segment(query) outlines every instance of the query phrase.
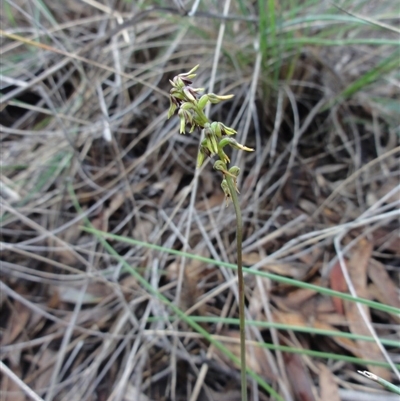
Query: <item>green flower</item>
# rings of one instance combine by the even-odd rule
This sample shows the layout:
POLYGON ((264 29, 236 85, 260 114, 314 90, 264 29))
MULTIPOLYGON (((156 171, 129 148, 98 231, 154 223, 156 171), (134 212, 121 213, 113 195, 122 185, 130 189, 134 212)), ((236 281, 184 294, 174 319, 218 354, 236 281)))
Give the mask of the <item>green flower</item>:
POLYGON ((210 122, 203 110, 204 110, 208 103, 215 104, 231 99, 234 95, 217 95, 213 93, 204 94, 198 99, 198 93, 204 91, 204 88, 193 88, 191 79, 196 77, 195 73, 199 66, 197 65, 188 72, 176 75, 170 82, 172 86, 170 93, 170 106, 168 112, 168 119, 177 114, 180 120, 179 129, 180 134, 185 134, 187 126, 190 126, 190 133, 192 133, 196 127, 200 129, 204 129, 205 137, 201 142, 197 158, 197 166, 201 167, 207 157, 217 156, 220 159, 215 162, 214 167, 216 170, 221 171, 224 177, 221 185, 228 202, 231 196, 225 179, 228 175, 232 178, 237 192, 239 192, 237 186, 237 178, 240 171, 238 167, 234 166, 228 169, 229 158, 223 149, 228 145, 233 148, 246 151, 253 151, 254 149, 245 146, 239 143, 234 139, 230 137, 238 132, 232 128, 227 126, 221 122, 210 122))
POLYGON ((228 100, 234 97, 234 95, 233 94, 225 95, 217 95, 212 93, 208 93, 208 97, 210 102, 213 104, 217 104, 221 102, 221 101, 228 100))
POLYGON ((249 148, 239 143, 234 139, 229 137, 225 137, 219 142, 219 146, 222 148, 223 148, 228 145, 232 147, 240 150, 249 151, 254 151, 254 149, 253 148, 249 148))
POLYGON ((221 183, 221 187, 224 193, 225 197, 226 207, 228 207, 231 200, 231 195, 228 184, 226 180, 227 179, 223 179, 221 183))

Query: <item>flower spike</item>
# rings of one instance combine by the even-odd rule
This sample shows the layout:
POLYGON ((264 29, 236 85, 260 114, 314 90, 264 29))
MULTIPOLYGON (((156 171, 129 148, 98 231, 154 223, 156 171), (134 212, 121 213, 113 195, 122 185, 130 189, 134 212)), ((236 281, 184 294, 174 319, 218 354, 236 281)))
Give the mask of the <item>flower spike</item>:
POLYGON ((231 99, 234 95, 217 95, 213 93, 205 94, 198 99, 198 93, 204 90, 200 88, 193 88, 191 80, 196 77, 195 73, 199 66, 197 65, 186 73, 179 74, 170 81, 172 87, 170 91, 170 107, 168 113, 168 119, 177 113, 180 120, 179 130, 183 135, 186 131, 186 127, 190 125, 190 132, 193 132, 195 128, 204 129, 205 137, 201 142, 197 157, 197 168, 201 167, 207 157, 217 156, 219 160, 214 163, 214 169, 222 173, 221 187, 225 196, 226 206, 232 201, 236 215, 237 260, 239 288, 240 351, 241 377, 241 401, 247 401, 246 353, 245 322, 245 302, 242 253, 242 245, 243 225, 237 193, 239 193, 237 180, 241 170, 236 166, 229 167, 230 161, 223 148, 228 145, 233 148, 248 151, 254 150, 239 143, 231 137, 236 131, 220 122, 211 122, 203 111, 208 104, 216 104, 231 99))
POLYGON ((215 104, 234 98, 232 94, 226 95, 219 95, 212 93, 207 93, 198 98, 198 93, 204 91, 204 88, 196 88, 192 86, 192 79, 196 77, 196 72, 199 66, 198 64, 188 72, 176 75, 170 82, 172 87, 170 91, 170 107, 168 113, 168 119, 177 114, 180 120, 179 127, 179 132, 184 135, 188 126, 190 134, 197 128, 205 130, 205 137, 200 146, 197 158, 197 167, 201 167, 206 158, 216 156, 220 159, 214 164, 214 169, 222 172, 223 176, 223 189, 228 201, 229 199, 226 178, 228 175, 233 182, 236 190, 238 193, 237 178, 239 174, 239 168, 235 166, 228 168, 230 161, 228 155, 224 152, 224 148, 228 145, 233 148, 246 151, 251 151, 255 150, 239 143, 234 139, 231 136, 236 134, 236 130, 227 126, 221 122, 210 122, 203 111, 208 103, 215 104))

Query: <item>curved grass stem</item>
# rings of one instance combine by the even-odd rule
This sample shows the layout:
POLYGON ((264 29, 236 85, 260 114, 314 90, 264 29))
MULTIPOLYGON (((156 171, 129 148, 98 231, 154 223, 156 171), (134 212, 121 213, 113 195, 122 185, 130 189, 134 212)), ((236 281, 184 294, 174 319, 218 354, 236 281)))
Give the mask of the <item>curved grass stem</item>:
POLYGON ((387 390, 394 393, 398 395, 400 395, 400 388, 391 383, 384 379, 368 371, 356 371, 360 374, 369 379, 378 383, 387 390))

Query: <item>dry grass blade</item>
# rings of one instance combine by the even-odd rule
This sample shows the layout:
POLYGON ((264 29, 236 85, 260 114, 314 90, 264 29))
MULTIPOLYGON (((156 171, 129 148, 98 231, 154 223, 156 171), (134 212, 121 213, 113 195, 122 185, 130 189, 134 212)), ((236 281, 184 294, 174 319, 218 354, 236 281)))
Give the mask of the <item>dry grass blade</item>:
MULTIPOLYGON (((31 399, 35 401, 42 401, 44 400, 40 397, 28 386, 12 371, 1 361, 0 362, 0 369, 3 374, 3 375, 8 376, 16 385, 17 383, 17 388, 19 388, 31 399)), ((11 391, 16 390, 16 389, 11 387, 12 389, 11 391)), ((3 377, 3 381, 6 381, 5 377, 3 377)), ((7 393, 7 389, 5 392, 7 393)), ((19 397, 18 395, 15 397, 19 397)), ((16 400, 16 398, 13 399, 16 400)))

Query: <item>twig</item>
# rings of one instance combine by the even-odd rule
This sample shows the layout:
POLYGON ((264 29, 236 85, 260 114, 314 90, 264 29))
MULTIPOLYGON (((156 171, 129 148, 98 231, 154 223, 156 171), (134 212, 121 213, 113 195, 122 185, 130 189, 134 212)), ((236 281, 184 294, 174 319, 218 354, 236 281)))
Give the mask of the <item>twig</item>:
POLYGON ((13 372, 1 361, 0 362, 0 370, 3 374, 7 376, 12 380, 23 390, 25 394, 29 396, 32 400, 37 401, 45 401, 40 397, 27 385, 13 372))

